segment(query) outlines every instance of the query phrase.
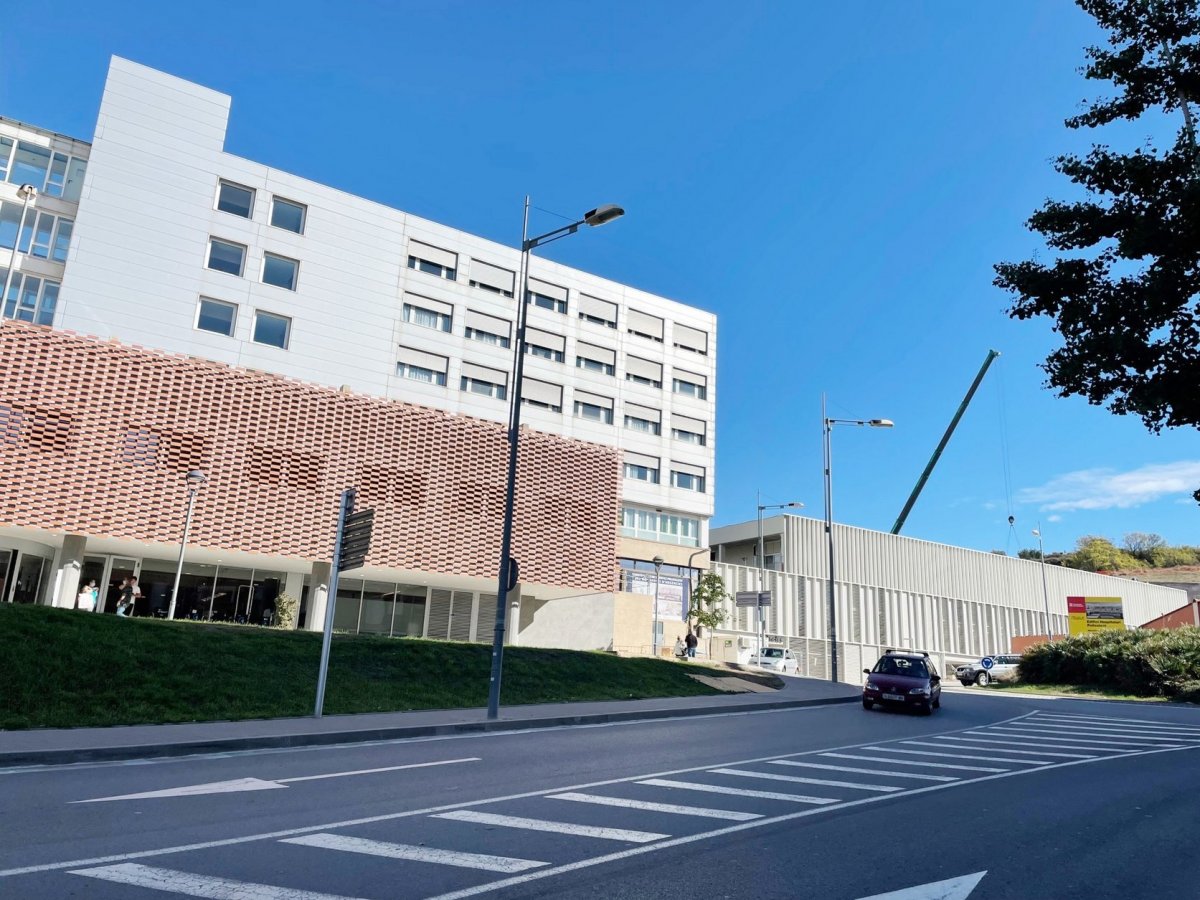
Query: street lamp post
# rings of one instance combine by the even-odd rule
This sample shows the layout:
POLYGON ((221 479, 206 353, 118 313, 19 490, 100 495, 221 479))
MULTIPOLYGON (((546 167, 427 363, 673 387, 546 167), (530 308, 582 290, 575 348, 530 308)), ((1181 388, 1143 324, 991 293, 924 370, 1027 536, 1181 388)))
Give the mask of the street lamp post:
POLYGON ((831 468, 832 462, 831 433, 834 425, 847 425, 890 428, 895 424, 887 419, 856 420, 831 418, 826 415, 826 399, 823 394, 822 402, 825 498, 825 526, 828 550, 827 614, 828 620, 828 639, 830 647, 830 681, 838 682, 838 669, 835 570, 835 551, 832 527, 832 481, 831 468))
POLYGON ((22 210, 16 235, 11 253, 10 260, 3 287, 3 291, 0 295, 0 308, 7 300, 15 269, 18 249, 26 222, 27 213, 29 206, 37 196, 37 190, 32 184, 22 184, 18 189, 18 195, 22 200, 22 210))
POLYGON ((652 644, 652 656, 657 659, 658 655, 659 609, 659 594, 660 574, 661 568, 664 563, 664 558, 657 556, 652 560, 655 570, 655 585, 653 619, 652 644))
MULTIPOLYGON (((766 589, 763 525, 763 511, 769 509, 801 508, 805 505, 800 502, 791 502, 780 504, 761 505, 761 491, 756 492, 758 536, 757 551, 759 575, 759 593, 766 589)), ((763 618, 762 605, 760 601, 757 605, 758 656, 761 664, 763 644, 763 618)))
POLYGON ((1046 570, 1046 564, 1043 546, 1043 538, 1040 529, 1040 520, 1037 528, 1033 530, 1032 534, 1038 538, 1039 544, 1039 557, 1041 566, 1041 570, 1043 590, 1044 612, 1044 621, 1046 634, 1048 643, 1052 643, 1053 639, 1048 600, 1048 590, 1046 570))
POLYGON ((202 471, 192 470, 187 473, 186 479, 188 486, 188 499, 185 517, 184 527, 181 540, 176 574, 167 615, 168 620, 174 619, 177 603, 177 597, 181 579, 185 550, 190 530, 190 525, 196 496, 200 487, 207 479, 206 475, 202 471))
POLYGON ((516 318, 516 334, 514 344, 513 382, 510 388, 510 411, 508 425, 508 457, 505 506, 503 525, 497 600, 488 698, 487 719, 498 718, 508 593, 516 582, 516 567, 511 555, 521 409, 521 395, 528 298, 529 266, 531 251, 537 247, 575 233, 582 224, 592 227, 605 224, 624 215, 622 207, 608 204, 589 211, 578 221, 532 238, 528 237, 528 226, 530 201, 528 195, 525 200, 516 318))

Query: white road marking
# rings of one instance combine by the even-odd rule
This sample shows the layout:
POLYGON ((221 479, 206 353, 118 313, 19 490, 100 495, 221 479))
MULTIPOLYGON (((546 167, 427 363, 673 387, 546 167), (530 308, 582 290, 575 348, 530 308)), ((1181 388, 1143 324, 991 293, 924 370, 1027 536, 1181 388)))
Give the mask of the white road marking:
POLYGON ((709 773, 749 777, 788 782, 857 789, 880 792, 896 792, 904 789, 900 787, 858 783, 843 781, 818 779, 799 776, 784 775, 726 768, 709 769, 709 773))
POLYGON ((958 777, 932 775, 908 772, 902 772, 860 768, 828 764, 805 762, 794 760, 770 760, 770 764, 820 769, 878 776, 897 777, 931 781, 945 782, 958 781, 958 777))
POLYGON ((718 794, 795 802, 818 805, 826 805, 839 802, 835 799, 747 789, 742 789, 706 784, 654 778, 636 781, 642 785, 688 790, 718 794))
POLYGON ((986 874, 986 870, 981 872, 942 881, 920 885, 897 891, 861 898, 861 900, 966 900, 986 874))
POLYGON ((76 801, 70 803, 90 803, 123 800, 150 799, 237 792, 282 789, 289 783, 370 774, 393 771, 449 765, 481 760, 475 757, 385 767, 270 780, 257 779, 253 777, 203 784, 76 801))
MULTIPOLYGON (((999 740, 980 738, 958 738, 943 734, 937 738, 938 742, 945 740, 953 740, 953 744, 934 743, 930 740, 905 740, 905 744, 924 744, 930 746, 952 746, 965 745, 967 750, 983 750, 995 744, 1003 744, 1015 746, 1029 746, 1021 740, 999 740)), ((1061 756, 1070 760, 1089 760, 1097 754, 1053 754, 1048 750, 1011 750, 1007 745, 1000 749, 1005 754, 1027 754, 1031 756, 1061 756)))
POLYGON ((1112 727, 1143 727, 1159 730, 1182 731, 1194 732, 1200 737, 1200 726, 1179 725, 1172 723, 1159 723, 1149 720, 1097 717, 1078 715, 1039 713, 1036 717, 1037 719, 1048 718, 1082 722, 1087 721, 1106 724, 1112 727))
POLYGON ((549 865, 545 862, 524 859, 448 850, 424 846, 405 845, 327 833, 320 833, 284 839, 283 843, 287 843, 396 859, 424 862, 505 873, 514 873, 549 865))
POLYGON ((1095 745, 1119 749, 1123 748, 1132 749, 1157 746, 1143 741, 1136 742, 1104 739, 1083 738, 1068 734, 1057 734, 1031 727, 995 729, 996 733, 1024 736, 1039 740, 1052 740, 1079 745, 1095 745))
POLYGON ((1102 754, 1106 752, 1118 752, 1123 748, 1104 742, 1081 741, 1064 737, 1055 737, 1026 731, 1002 729, 997 728, 986 732, 978 731, 965 732, 967 735, 987 737, 998 735, 1003 738, 1020 738, 1023 744, 1027 746, 1038 746, 1043 744, 1068 749, 1091 750, 1102 754))
POLYGON ((71 874, 162 891, 215 900, 353 900, 342 896, 240 881, 218 877, 200 875, 131 863, 71 871, 71 874))
POLYGON ((656 812, 738 821, 747 821, 762 818, 762 814, 642 801, 575 792, 548 795, 548 799, 555 799, 656 812))
POLYGON ((1056 723, 1044 723, 1035 720, 1028 723, 1021 723, 1022 729, 1035 730, 1041 732, 1071 736, 1078 735, 1089 738, 1098 737, 1116 743, 1153 745, 1154 744, 1174 744, 1180 741, 1180 737, 1168 737, 1136 735, 1086 728, 1088 729, 1060 725, 1056 723))
POLYGON ((520 817, 507 816, 470 810, 459 810, 450 812, 437 814, 432 817, 443 819, 518 829, 574 835, 586 837, 641 843, 647 843, 668 838, 672 835, 667 834, 593 826, 520 817))
MULTIPOLYGON (((1005 758, 993 756, 978 756, 961 753, 951 753, 921 750, 907 750, 889 746, 886 751, 890 752, 915 755, 997 762, 1031 765, 1049 764, 1051 760, 1005 758)), ((913 744, 917 742, 903 742, 907 744, 913 744)), ((873 747, 868 749, 877 749, 873 747)))
MULTIPOLYGON (((968 771, 993 772, 1004 772, 1009 770, 1002 768, 951 764, 917 761, 839 753, 822 753, 822 757, 834 758, 886 763, 896 765, 916 766, 968 771)), ((870 746, 861 748, 865 750, 886 752, 887 748, 870 746)))

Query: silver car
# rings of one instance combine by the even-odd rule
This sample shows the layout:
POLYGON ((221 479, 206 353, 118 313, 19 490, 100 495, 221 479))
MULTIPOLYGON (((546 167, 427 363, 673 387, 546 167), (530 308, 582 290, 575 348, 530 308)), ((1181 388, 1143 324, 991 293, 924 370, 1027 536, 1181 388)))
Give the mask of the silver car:
POLYGON ((962 685, 967 686, 973 684, 985 686, 995 681, 1011 681, 1017 678, 1020 655, 1014 654, 999 654, 985 657, 979 660, 956 668, 956 676, 962 685))
POLYGON ((795 674, 798 670, 798 660, 791 649, 780 647, 764 647, 759 654, 752 655, 749 660, 749 665, 788 674, 795 674))

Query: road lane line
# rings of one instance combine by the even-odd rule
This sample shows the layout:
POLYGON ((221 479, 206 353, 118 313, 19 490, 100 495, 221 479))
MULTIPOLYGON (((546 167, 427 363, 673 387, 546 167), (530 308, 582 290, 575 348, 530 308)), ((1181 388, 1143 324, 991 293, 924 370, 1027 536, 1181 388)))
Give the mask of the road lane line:
POLYGON ((88 869, 72 870, 72 874, 161 891, 215 900, 311 900, 354 900, 343 896, 234 880, 213 876, 200 875, 131 863, 88 869))
POLYGON ((721 774, 786 782, 812 784, 888 793, 902 791, 902 787, 867 784, 863 784, 852 782, 818 779, 803 777, 725 768, 707 770, 712 774, 721 774))
POLYGON ((647 811, 738 821, 747 821, 762 818, 762 814, 643 801, 574 792, 566 793, 549 795, 548 798, 647 811))
POLYGON ((1051 752, 1047 750, 1038 750, 1034 751, 1011 749, 1009 745, 1016 747, 1029 745, 1022 742, 980 738, 958 737, 947 735, 938 737, 938 743, 931 741, 906 741, 909 743, 943 747, 956 747, 960 744, 964 744, 966 749, 979 750, 988 749, 995 745, 1007 745, 1000 748, 1001 752, 1015 754, 1058 757, 1076 759, 1087 759, 1096 757, 1098 753, 1073 753, 1051 752), (945 744, 940 741, 952 741, 954 744, 945 744))
POLYGON ((288 778, 271 779, 277 783, 290 783, 344 777, 385 772, 441 766, 477 761, 482 761, 477 757, 464 758, 385 767, 288 778))
POLYGON ((610 828, 503 815, 467 810, 459 810, 450 812, 435 814, 432 818, 437 818, 486 825, 543 832, 547 832, 637 843, 646 843, 671 837, 667 834, 610 828))
MULTIPOLYGON (((1058 740, 1079 745, 1096 745, 1117 748, 1133 749, 1148 748, 1162 745, 1143 741, 1127 741, 1078 737, 1071 734, 1059 734, 1038 729, 1031 727, 994 729, 998 733, 1022 735, 1040 739, 1058 740)), ((1175 745, 1179 742, 1167 742, 1175 745)))
POLYGON ((946 782, 959 781, 958 777, 932 775, 908 772, 901 772, 851 767, 837 765, 806 762, 795 760, 770 760, 772 764, 837 771, 878 776, 897 777, 931 781, 946 782))
MULTIPOLYGON (((957 765, 941 763, 913 761, 883 757, 877 757, 838 753, 822 753, 822 757, 846 759, 893 764, 969 771, 992 772, 1005 772, 1009 770, 1002 768, 964 765, 957 765)), ((886 751, 887 748, 879 747, 864 747, 863 750, 877 750, 886 751)))
POLYGON ((1144 727, 1162 730, 1194 732, 1200 735, 1200 726, 1179 725, 1172 723, 1157 723, 1152 720, 1147 720, 1101 717, 1097 717, 1039 712, 1034 718, 1053 718, 1074 721, 1090 721, 1101 723, 1110 724, 1114 727, 1144 727))
POLYGON ((641 785, 679 789, 735 796, 769 799, 818 805, 822 806, 839 802, 835 799, 747 789, 741 789, 701 783, 686 782, 667 779, 652 778, 635 782, 641 785))
POLYGON ((549 865, 545 862, 525 859, 440 849, 426 846, 417 846, 391 843, 350 836, 325 833, 283 839, 282 843, 286 843, 395 859, 423 862, 511 874, 549 865))
MULTIPOLYGON (((922 750, 908 750, 890 746, 886 748, 890 752, 915 755, 962 759, 1020 764, 1035 766, 1050 763, 1050 760, 1005 758, 993 756, 978 756, 961 753, 953 753, 922 750)), ((912 744, 917 742, 903 742, 907 744, 912 744)))

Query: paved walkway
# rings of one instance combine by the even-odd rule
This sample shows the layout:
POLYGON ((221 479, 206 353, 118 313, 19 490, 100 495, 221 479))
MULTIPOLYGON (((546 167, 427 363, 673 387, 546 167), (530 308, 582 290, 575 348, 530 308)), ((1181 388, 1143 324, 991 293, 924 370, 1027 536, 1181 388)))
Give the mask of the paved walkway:
POLYGON ((483 708, 344 715, 198 723, 0 732, 0 767, 146 758, 251 749, 323 745, 476 732, 530 729, 569 725, 704 715, 719 712, 762 710, 856 702, 862 697, 859 687, 806 678, 785 677, 782 689, 772 691, 643 700, 563 703, 502 707, 498 719, 489 721, 483 708))

